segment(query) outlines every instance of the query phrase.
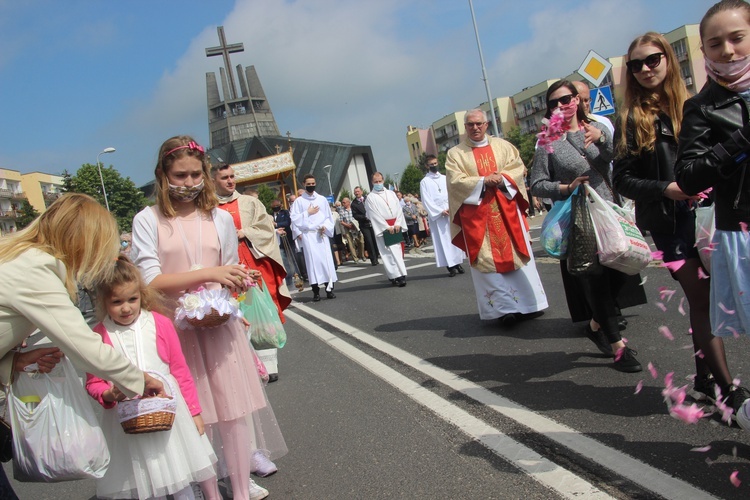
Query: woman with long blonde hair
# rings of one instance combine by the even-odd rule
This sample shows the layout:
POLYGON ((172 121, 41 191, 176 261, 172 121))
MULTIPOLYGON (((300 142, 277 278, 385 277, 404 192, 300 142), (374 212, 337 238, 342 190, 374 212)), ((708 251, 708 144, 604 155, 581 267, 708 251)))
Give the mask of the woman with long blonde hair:
POLYGON ((675 181, 674 170, 678 146, 677 139, 681 126, 683 105, 688 98, 687 90, 680 74, 680 66, 672 47, 661 34, 650 32, 636 38, 630 45, 628 54, 625 100, 616 132, 616 160, 614 166, 614 186, 622 195, 635 200, 637 226, 643 231, 650 231, 654 244, 661 253, 674 279, 680 283, 689 304, 694 350, 704 354, 695 356, 696 378, 691 395, 698 400, 714 400, 716 384, 725 395, 734 390, 721 339, 712 335, 709 317, 709 280, 699 278, 699 270, 704 271, 695 244, 695 207, 698 197, 685 194, 675 181))
POLYGON ((36 363, 40 372, 49 373, 64 354, 80 369, 114 382, 121 391, 130 397, 146 393, 165 394, 162 384, 140 370, 110 347, 102 344, 99 336, 90 329, 76 305, 78 284, 92 288, 99 280, 108 278, 113 271, 119 245, 119 232, 114 218, 93 198, 82 194, 66 194, 56 201, 26 229, 13 235, 0 239, 0 273, 3 277, 3 285, 0 290, 0 383, 7 386, 13 381, 13 372, 22 371, 28 365, 36 363), (23 353, 11 351, 38 328, 57 346, 38 349, 23 353))

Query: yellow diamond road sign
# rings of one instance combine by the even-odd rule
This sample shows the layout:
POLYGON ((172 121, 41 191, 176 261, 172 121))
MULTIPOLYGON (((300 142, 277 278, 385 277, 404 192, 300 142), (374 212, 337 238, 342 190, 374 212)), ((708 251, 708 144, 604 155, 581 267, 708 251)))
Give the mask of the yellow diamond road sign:
POLYGON ((605 78, 612 66, 609 61, 592 50, 591 49, 578 70, 579 74, 589 81, 597 88, 605 78))

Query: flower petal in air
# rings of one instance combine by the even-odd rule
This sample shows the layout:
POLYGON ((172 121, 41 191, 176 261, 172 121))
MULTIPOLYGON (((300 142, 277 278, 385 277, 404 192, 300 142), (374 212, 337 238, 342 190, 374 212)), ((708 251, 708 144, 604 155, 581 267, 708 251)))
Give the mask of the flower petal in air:
POLYGON ((698 270, 698 275, 699 279, 708 279, 709 277, 709 275, 708 275, 704 272, 702 267, 699 267, 698 270))
POLYGON ((731 310, 726 307, 721 301, 720 303, 719 301, 718 306, 724 313, 731 315, 735 314, 735 310, 731 310))
POLYGON ((656 369, 650 361, 647 366, 648 369, 651 374, 652 378, 656 379, 658 377, 658 373, 656 369))
POLYGON ((741 483, 741 481, 738 477, 738 471, 736 470, 730 474, 730 480, 731 484, 735 487, 739 487, 741 483))
POLYGON ((700 453, 708 452, 711 448, 710 444, 706 446, 693 448, 689 451, 698 452, 702 452, 700 453))
POLYGON ((684 305, 685 297, 682 297, 679 304, 678 308, 678 312, 682 315, 685 316, 686 314, 686 312, 683 306, 684 305))
POLYGON ((656 302, 655 305, 664 312, 668 311, 667 310, 667 307, 661 302, 656 302))
POLYGON ((658 330, 663 336, 669 340, 674 340, 674 337, 670 330, 667 326, 659 326, 658 330))
POLYGON ((704 416, 704 412, 694 403, 689 406, 685 405, 677 405, 670 408, 670 415, 689 424, 695 424, 704 416))
POLYGON ((641 392, 643 385, 643 380, 641 380, 637 383, 634 394, 638 394, 641 392))
POLYGON ((668 262, 664 262, 661 267, 667 267, 670 271, 675 272, 679 270, 685 263, 685 260, 677 260, 679 261, 668 262))

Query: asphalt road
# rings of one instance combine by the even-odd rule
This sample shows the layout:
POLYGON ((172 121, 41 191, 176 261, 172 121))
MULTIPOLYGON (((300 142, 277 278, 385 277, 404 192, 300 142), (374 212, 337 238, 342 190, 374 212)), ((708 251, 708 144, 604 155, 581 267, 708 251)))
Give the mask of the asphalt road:
MULTIPOLYGON (((280 351, 280 380, 266 387, 291 453, 277 461, 280 473, 257 481, 271 491, 271 498, 295 499, 464 498, 747 498, 750 487, 750 440, 745 432, 710 417, 690 426, 669 416, 661 394, 664 374, 674 372, 675 383, 687 384, 694 367, 686 317, 677 311, 682 294, 666 270, 651 266, 642 274, 650 303, 623 311, 630 322, 624 334, 645 367, 652 362, 659 376, 653 378, 647 369, 637 374, 620 374, 582 334, 583 325, 569 322, 557 261, 535 254, 550 305, 542 316, 505 330, 496 323, 479 321, 469 273, 451 278, 428 257, 408 257, 408 286, 392 288, 380 266, 346 264, 340 268, 336 299, 313 303, 310 289, 297 294, 287 320, 288 345, 280 351), (677 290, 664 313, 658 306, 660 286, 677 290), (676 335, 672 342, 657 332, 664 324, 676 335), (735 488, 728 478, 736 470, 742 483, 735 488)), ((95 490, 92 480, 54 485, 13 484, 21 498, 92 498, 95 490)), ((749 376, 746 339, 727 340, 728 361, 734 377, 749 376)), ((531 219, 532 236, 537 236, 541 217, 531 219)))

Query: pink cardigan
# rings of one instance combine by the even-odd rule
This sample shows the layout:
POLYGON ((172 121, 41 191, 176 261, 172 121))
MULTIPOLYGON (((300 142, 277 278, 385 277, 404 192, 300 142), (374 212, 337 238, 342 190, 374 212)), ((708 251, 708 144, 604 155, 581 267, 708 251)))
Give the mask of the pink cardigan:
MULTIPOLYGON (((166 317, 155 312, 152 312, 155 322, 157 343, 157 352, 159 356, 169 367, 170 374, 176 379, 182 395, 192 416, 200 415, 201 410, 194 381, 185 360, 177 334, 171 321, 166 317)), ((116 403, 105 402, 102 398, 102 394, 111 387, 110 383, 87 372, 86 388, 89 394, 101 404, 106 409, 113 408, 116 403)), ((108 345, 113 345, 105 326, 101 322, 92 329, 101 335, 104 343, 108 345)))

